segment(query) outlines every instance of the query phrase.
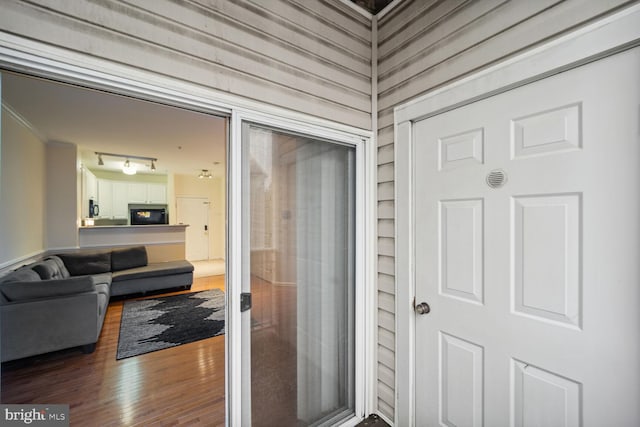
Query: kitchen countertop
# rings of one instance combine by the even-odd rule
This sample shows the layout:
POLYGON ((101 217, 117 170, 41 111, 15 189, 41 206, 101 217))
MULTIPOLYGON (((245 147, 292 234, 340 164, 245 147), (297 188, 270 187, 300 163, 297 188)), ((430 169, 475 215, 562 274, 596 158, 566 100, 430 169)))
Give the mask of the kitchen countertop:
POLYGON ((188 224, 156 224, 152 225, 105 225, 83 226, 78 227, 81 229, 100 229, 100 230, 112 228, 113 229, 131 229, 136 228, 136 229, 140 228, 144 229, 159 228, 169 228, 176 227, 181 228, 188 227, 188 224))
POLYGON ((133 245, 139 244, 150 245, 184 244, 185 240, 187 224, 159 224, 157 225, 114 225, 92 226, 83 226, 78 229, 79 247, 109 247, 133 245))

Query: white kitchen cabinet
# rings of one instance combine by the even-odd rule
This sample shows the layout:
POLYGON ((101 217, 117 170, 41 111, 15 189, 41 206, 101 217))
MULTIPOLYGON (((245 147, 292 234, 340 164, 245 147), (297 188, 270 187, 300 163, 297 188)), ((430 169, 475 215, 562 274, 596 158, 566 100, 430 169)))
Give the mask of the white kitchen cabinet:
POLYGON ((117 181, 113 181, 113 189, 112 196, 113 206, 113 219, 127 219, 129 215, 128 203, 127 186, 126 182, 117 181))
POLYGON ((127 197, 129 203, 143 203, 141 204, 147 203, 147 183, 136 183, 138 182, 133 183, 129 182, 131 183, 127 183, 127 197))
POLYGON ((98 183, 99 209, 100 211, 98 216, 101 218, 116 219, 128 219, 128 205, 129 201, 127 192, 128 188, 128 182, 103 179, 99 179, 98 183))
POLYGON ((98 179, 97 182, 98 194, 98 198, 99 212, 97 216, 100 218, 113 218, 113 181, 104 179, 98 179))
POLYGON ((167 202, 166 189, 166 185, 154 183, 128 183, 127 190, 129 203, 152 204, 164 204, 167 202))
POLYGON ((129 204, 167 204, 167 184, 157 183, 133 182, 105 179, 98 179, 89 169, 84 169, 82 176, 82 214, 84 218, 89 217, 89 199, 93 200, 95 204, 99 206, 99 213, 95 217, 107 219, 129 219, 129 204))
POLYGON ((166 185, 162 184, 147 184, 147 199, 148 203, 157 204, 163 204, 167 203, 166 185))

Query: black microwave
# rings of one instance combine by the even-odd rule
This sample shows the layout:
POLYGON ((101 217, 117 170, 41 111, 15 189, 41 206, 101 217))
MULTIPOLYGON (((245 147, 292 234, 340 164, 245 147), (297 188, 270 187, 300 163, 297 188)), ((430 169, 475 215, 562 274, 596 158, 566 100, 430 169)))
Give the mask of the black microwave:
POLYGON ((150 208, 137 208, 133 209, 130 209, 130 225, 149 225, 168 224, 168 217, 166 209, 150 208))

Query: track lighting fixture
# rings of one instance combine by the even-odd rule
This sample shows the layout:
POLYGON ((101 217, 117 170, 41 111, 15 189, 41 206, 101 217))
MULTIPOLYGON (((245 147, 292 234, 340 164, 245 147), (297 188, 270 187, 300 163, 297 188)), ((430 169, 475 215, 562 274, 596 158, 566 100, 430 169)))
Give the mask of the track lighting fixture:
POLYGON ((136 174, 137 170, 136 165, 131 163, 130 159, 151 161, 150 168, 151 171, 156 171, 156 167, 155 162, 159 159, 150 157, 128 155, 112 153, 100 152, 94 152, 98 157, 98 165, 103 166, 104 164, 102 156, 107 156, 123 158, 125 159, 122 170, 124 174, 131 175, 136 174))

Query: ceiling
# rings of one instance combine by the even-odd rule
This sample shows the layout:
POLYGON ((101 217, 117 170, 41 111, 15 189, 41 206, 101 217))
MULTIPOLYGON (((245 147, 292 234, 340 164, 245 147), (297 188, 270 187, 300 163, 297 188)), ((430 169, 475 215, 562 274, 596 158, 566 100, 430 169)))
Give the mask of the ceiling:
POLYGON ((138 167, 138 173, 166 174, 171 173, 197 175, 203 169, 209 170, 216 176, 224 176, 225 153, 227 132, 226 119, 215 116, 74 86, 3 72, 2 77, 2 101, 32 127, 45 142, 69 142, 77 145, 83 164, 93 170, 121 170, 125 159, 103 155, 104 166, 99 166, 95 151, 135 156, 156 158, 156 172, 150 171, 150 162, 131 159, 131 163, 138 167))
POLYGON ((363 8, 372 14, 375 15, 383 9, 394 0, 350 0, 355 4, 363 8))

